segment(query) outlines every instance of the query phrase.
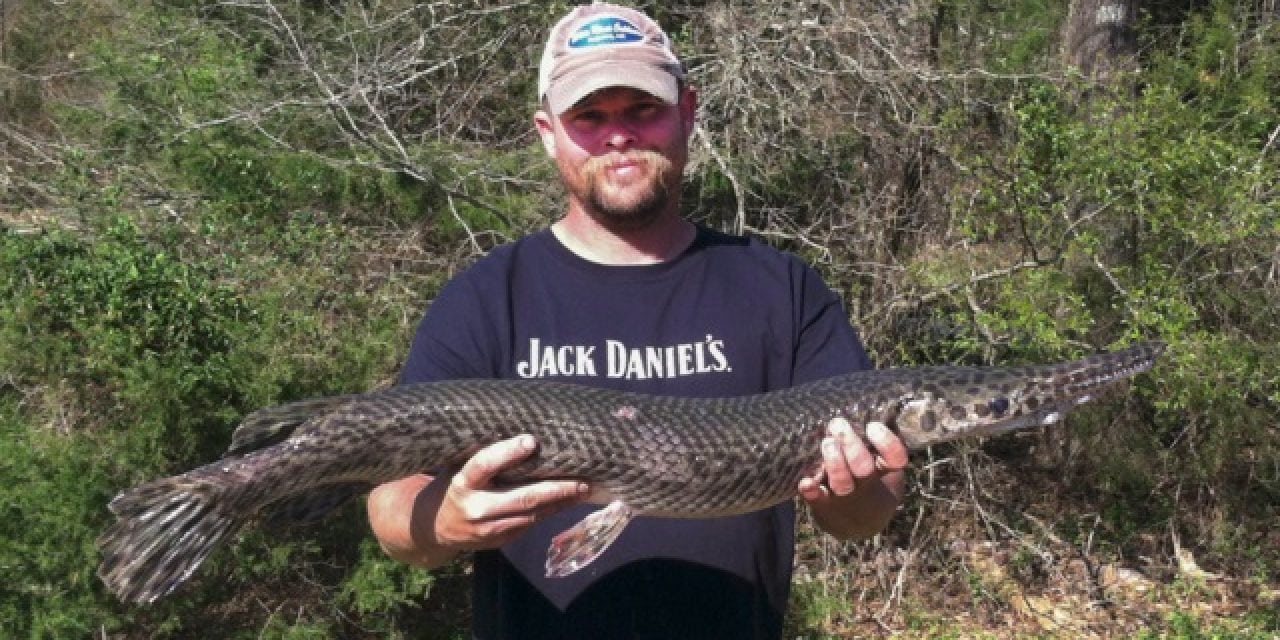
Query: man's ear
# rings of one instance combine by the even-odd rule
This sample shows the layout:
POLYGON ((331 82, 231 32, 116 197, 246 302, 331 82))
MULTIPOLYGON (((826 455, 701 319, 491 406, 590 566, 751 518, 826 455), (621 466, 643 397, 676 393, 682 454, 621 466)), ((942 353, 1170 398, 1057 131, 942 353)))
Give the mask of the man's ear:
POLYGON ((538 110, 534 115, 535 126, 543 144, 545 151, 550 158, 556 159, 556 149, 553 118, 549 113, 544 110, 538 110))
POLYGON ((682 88, 682 94, 678 105, 681 112, 682 119, 685 124, 685 135, 687 140, 691 136, 697 125, 697 91, 692 87, 687 85, 682 88))

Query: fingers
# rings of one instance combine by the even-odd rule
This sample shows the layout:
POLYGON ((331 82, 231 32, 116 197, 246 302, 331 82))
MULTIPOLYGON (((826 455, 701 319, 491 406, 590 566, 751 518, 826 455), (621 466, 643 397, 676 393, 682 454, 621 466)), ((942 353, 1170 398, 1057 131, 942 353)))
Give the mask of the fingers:
POLYGON ((505 544, 539 519, 587 496, 590 488, 584 482, 572 480, 549 480, 520 485, 495 487, 494 480, 497 475, 518 465, 529 457, 537 447, 533 436, 523 435, 492 444, 477 451, 451 479, 441 498, 434 522, 435 537, 444 545, 458 550, 492 548, 505 544))
POLYGON ((517 465, 532 454, 536 448, 535 440, 532 435, 525 434, 486 446, 475 453, 454 476, 454 483, 464 488, 475 490, 489 487, 496 476, 501 472, 517 465))
POLYGON ((881 471, 896 471, 905 469, 909 461, 909 452, 904 442, 883 423, 872 422, 867 425, 866 433, 867 439, 876 452, 876 467, 881 471))
POLYGON ((587 493, 587 485, 581 481, 562 480, 544 481, 497 490, 492 486, 496 475, 518 465, 530 456, 537 446, 533 436, 525 434, 487 446, 476 452, 452 479, 453 488, 469 497, 478 496, 484 498, 467 500, 462 510, 467 520, 478 521, 508 515, 533 516, 551 506, 576 500, 587 493))
POLYGON ((809 502, 822 501, 832 496, 847 496, 854 492, 860 483, 886 472, 904 469, 908 461, 908 451, 900 439, 882 423, 870 422, 865 429, 865 438, 857 432, 845 418, 837 417, 828 424, 828 436, 821 441, 822 467, 814 476, 802 479, 798 487, 798 493, 809 502))
POLYGON ((509 541, 540 519, 588 495, 587 484, 576 481, 543 481, 522 486, 492 490, 467 490, 452 485, 445 495, 436 524, 437 539, 456 549, 472 549, 495 548, 509 541))
POLYGON ((843 418, 835 418, 828 426, 828 437, 824 438, 821 445, 824 469, 826 476, 826 485, 832 493, 838 496, 846 496, 853 492, 857 481, 870 477, 876 470, 874 454, 870 450, 861 437, 856 434, 848 421, 843 418))
POLYGON ((798 487, 798 493, 806 502, 813 503, 821 501, 829 497, 829 491, 823 482, 823 475, 820 471, 816 477, 808 477, 802 478, 798 487))
POLYGON ((562 481, 556 480, 533 483, 490 494, 493 499, 486 502, 480 510, 472 515, 477 519, 495 518, 506 516, 512 516, 525 519, 530 523, 566 504, 574 502, 587 494, 587 484, 577 481, 562 481))

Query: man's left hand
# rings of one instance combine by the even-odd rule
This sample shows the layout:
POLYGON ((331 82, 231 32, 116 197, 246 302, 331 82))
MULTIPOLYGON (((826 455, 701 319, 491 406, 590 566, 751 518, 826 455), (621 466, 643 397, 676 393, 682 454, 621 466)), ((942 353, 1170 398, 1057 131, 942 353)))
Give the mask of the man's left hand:
POLYGON ((901 501, 904 491, 903 470, 908 462, 908 451, 901 439, 882 423, 872 422, 866 426, 864 439, 845 418, 837 417, 828 424, 828 433, 821 443, 823 465, 817 473, 800 481, 797 492, 811 507, 820 527, 838 537, 864 537, 874 534, 884 527, 901 501))

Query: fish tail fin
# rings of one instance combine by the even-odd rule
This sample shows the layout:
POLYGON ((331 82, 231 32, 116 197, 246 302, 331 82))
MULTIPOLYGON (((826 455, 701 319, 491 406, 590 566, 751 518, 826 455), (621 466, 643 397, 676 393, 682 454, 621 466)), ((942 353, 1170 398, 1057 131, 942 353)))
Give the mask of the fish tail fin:
POLYGON ((227 489, 210 482, 183 476, 175 476, 145 484, 120 494, 110 504, 109 508, 119 520, 96 540, 103 556, 98 575, 108 588, 123 600, 139 603, 150 603, 171 592, 188 579, 218 544, 245 523, 245 516, 223 507, 227 489))
POLYGON ((299 425, 316 416, 329 413, 347 404, 357 396, 351 395, 313 398, 261 409, 248 415, 234 431, 226 455, 239 455, 277 443, 289 437, 299 425))

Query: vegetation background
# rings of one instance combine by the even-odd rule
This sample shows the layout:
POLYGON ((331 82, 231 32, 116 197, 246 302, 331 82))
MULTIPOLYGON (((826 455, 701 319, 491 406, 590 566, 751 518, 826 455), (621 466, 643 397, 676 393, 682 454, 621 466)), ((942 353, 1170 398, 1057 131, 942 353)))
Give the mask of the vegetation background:
MULTIPOLYGON (((1054 361, 1153 337, 1170 343, 1166 360, 1123 393, 1045 432, 929 451, 913 468, 910 499, 889 531, 871 542, 841 545, 804 528, 787 637, 1277 637, 1280 633, 1280 124, 1280 14, 1275 0, 1008 0, 831 0, 771 2, 684 0, 643 5, 672 31, 701 91, 701 119, 685 193, 690 217, 718 228, 760 235, 816 265, 842 297, 880 365, 1054 361)), ((554 172, 530 133, 537 59, 546 29, 568 8, 564 2, 362 0, 0 0, 0 636, 15 638, 464 638, 467 565, 427 574, 382 559, 355 504, 329 525, 305 531, 251 531, 211 561, 189 590, 154 607, 121 606, 97 583, 95 538, 108 522, 105 504, 119 489, 216 459, 240 417, 255 408, 304 397, 391 385, 417 319, 445 280, 491 247, 548 224, 562 207, 554 172)))

